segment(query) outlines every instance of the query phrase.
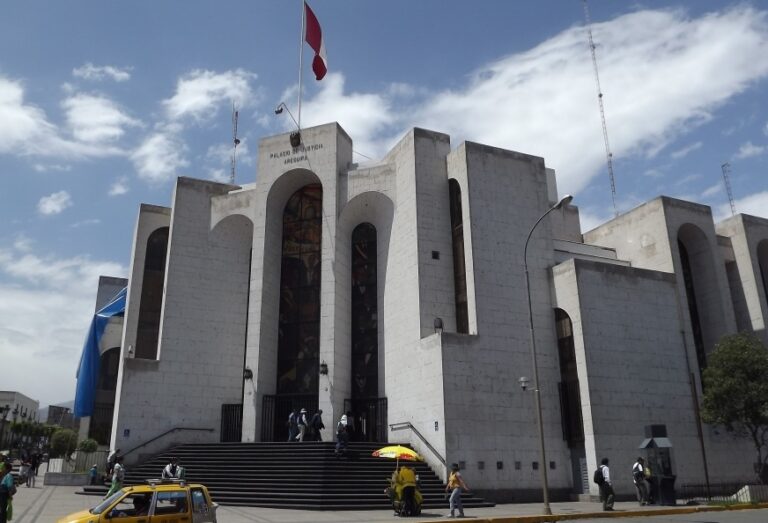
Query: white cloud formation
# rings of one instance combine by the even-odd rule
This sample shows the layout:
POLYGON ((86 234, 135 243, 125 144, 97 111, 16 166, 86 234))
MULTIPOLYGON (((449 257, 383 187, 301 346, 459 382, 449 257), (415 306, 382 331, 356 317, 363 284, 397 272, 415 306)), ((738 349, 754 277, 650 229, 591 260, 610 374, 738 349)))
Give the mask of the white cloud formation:
POLYGON ((169 180, 178 175, 178 170, 190 165, 185 156, 187 147, 172 130, 160 130, 147 137, 136 150, 132 152, 130 157, 140 178, 154 184, 158 184, 169 180))
POLYGON ((123 82, 129 80, 131 76, 130 73, 131 68, 120 68, 108 65, 106 66, 95 66, 89 62, 78 68, 73 69, 72 74, 76 77, 82 78, 88 80, 92 80, 99 81, 108 78, 118 82, 123 82))
POLYGON ((718 183, 709 187, 702 192, 701 196, 704 198, 710 197, 721 192, 723 187, 722 188, 722 184, 718 183))
POLYGON ((198 121, 203 121, 213 116, 221 106, 224 101, 229 104, 233 102, 240 108, 254 103, 256 96, 250 85, 250 81, 256 78, 256 74, 240 69, 220 73, 204 70, 194 70, 178 79, 175 95, 163 102, 168 118, 172 120, 177 120, 188 117, 198 121))
POLYGON ((48 172, 53 171, 66 172, 71 171, 72 167, 70 165, 54 164, 48 164, 36 163, 32 165, 36 172, 48 172))
MULTIPOLYGON (((736 199, 734 203, 737 213, 747 214, 764 218, 768 218, 768 191, 763 191, 740 199, 736 199)), ((729 203, 719 205, 715 210, 713 208, 715 220, 719 221, 732 215, 729 203)))
MULTIPOLYGON (((21 249, 17 247, 0 248, 0 317, 4 319, 0 326, 0 360, 6 369, 25 369, 34 368, 35 382, 41 385, 35 389, 42 405, 70 400, 74 397, 75 374, 79 357, 93 313, 99 275, 124 276, 128 270, 120 264, 81 257, 59 259, 30 252, 29 248, 21 249)), ((4 375, 3 387, 12 390, 29 391, 29 372, 12 372, 4 375)))
POLYGON ((393 101, 385 94, 344 93, 344 76, 339 73, 329 73, 323 80, 320 92, 304 104, 302 124, 307 127, 337 120, 355 139, 354 148, 368 156, 381 156, 394 140, 394 136, 382 137, 397 121, 403 121, 404 115, 395 114, 393 101))
POLYGON ((59 129, 49 121, 43 110, 24 101, 24 87, 21 82, 0 76, 0 147, 0 153, 14 154, 24 156, 35 155, 70 159, 92 157, 101 157, 122 154, 120 149, 113 147, 106 147, 100 144, 84 143, 63 138, 59 129))
POLYGON ((108 192, 108 196, 117 196, 121 195, 126 194, 129 190, 127 183, 127 177, 120 177, 113 183, 108 192))
POLYGON ((73 228, 79 228, 85 226, 91 225, 95 225, 101 223, 101 220, 97 218, 91 218, 93 219, 88 219, 76 222, 71 224, 70 227, 73 228))
POLYGON ((740 146, 739 150, 734 156, 735 159, 744 159, 761 155, 766 151, 766 146, 754 145, 750 140, 740 146))
MULTIPOLYGON (((467 139, 542 156, 559 173, 558 185, 562 193, 578 193, 604 166, 604 146, 598 111, 593 73, 583 27, 574 27, 557 34, 529 51, 506 56, 474 72, 465 86, 421 96, 401 97, 402 87, 377 94, 344 93, 342 76, 329 74, 321 84, 321 92, 305 102, 302 121, 308 124, 337 120, 355 140, 355 148, 367 154, 381 154, 407 127, 418 126, 450 133, 454 143, 467 139)), ((606 22, 593 24, 608 126, 614 157, 652 156, 691 129, 711 119, 714 110, 768 74, 768 14, 745 4, 694 18, 682 10, 645 10, 627 14, 606 22), (707 82, 690 80, 694 78, 706 78, 707 82)))
POLYGON ((683 158, 692 152, 701 148, 702 142, 698 141, 671 153, 670 156, 674 159, 679 159, 683 158))
POLYGON ((40 213, 44 215, 52 215, 59 214, 72 205, 72 200, 70 195, 67 191, 62 190, 41 198, 38 203, 37 208, 40 213))
POLYGON ((139 121, 129 116, 114 102, 106 97, 80 93, 66 99, 61 103, 65 111, 68 125, 76 139, 80 141, 95 144, 115 141, 124 135, 126 127, 134 127, 142 125, 139 121))

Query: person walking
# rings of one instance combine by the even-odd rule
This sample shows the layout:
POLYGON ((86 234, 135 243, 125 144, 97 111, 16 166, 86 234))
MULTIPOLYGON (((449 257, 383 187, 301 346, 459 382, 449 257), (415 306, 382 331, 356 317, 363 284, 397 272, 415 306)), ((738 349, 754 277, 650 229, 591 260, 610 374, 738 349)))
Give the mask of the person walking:
POLYGON ((322 419, 323 410, 318 410, 313 416, 310 424, 312 429, 313 439, 315 441, 322 441, 321 430, 325 428, 322 419))
POLYGON ((307 419, 307 412, 305 408, 302 408, 299 414, 297 421, 298 429, 299 433, 297 437, 298 441, 303 442, 309 423, 307 419))
POLYGON ((121 489, 124 477, 124 467, 122 464, 123 460, 123 456, 117 456, 112 470, 112 479, 111 486, 105 498, 105 499, 109 497, 113 494, 121 489))
POLYGON ((107 458, 106 469, 106 474, 108 477, 112 475, 114 464, 120 450, 121 449, 117 448, 110 451, 107 458))
POLYGON ((288 441, 290 442, 294 441, 298 433, 298 423, 297 425, 298 415, 296 409, 293 409, 289 414, 287 423, 288 429, 288 441))
POLYGON ((608 466, 609 462, 608 458, 603 458, 601 461, 600 470, 602 473, 603 481, 599 485, 600 493, 604 511, 613 511, 614 499, 614 493, 610 476, 610 471, 608 466))
POLYGON ((36 481, 36 476, 35 467, 33 461, 34 461, 33 457, 30 457, 29 468, 26 479, 26 484, 27 488, 34 488, 36 481))
POLYGON ((637 460, 633 466, 632 471, 633 480, 636 490, 638 501, 641 506, 648 505, 648 491, 645 479, 645 472, 644 459, 638 456, 637 460))
POLYGON ((14 479, 11 473, 12 467, 10 463, 3 461, 0 465, 0 523, 7 523, 9 514, 12 510, 12 499, 16 492, 16 489, 14 479))
POLYGON ((453 462, 446 487, 446 492, 450 492, 449 504, 450 508, 450 517, 455 517, 455 512, 458 511, 458 517, 464 517, 464 512, 461 497, 461 493, 462 489, 466 491, 469 490, 459 471, 459 465, 453 462))

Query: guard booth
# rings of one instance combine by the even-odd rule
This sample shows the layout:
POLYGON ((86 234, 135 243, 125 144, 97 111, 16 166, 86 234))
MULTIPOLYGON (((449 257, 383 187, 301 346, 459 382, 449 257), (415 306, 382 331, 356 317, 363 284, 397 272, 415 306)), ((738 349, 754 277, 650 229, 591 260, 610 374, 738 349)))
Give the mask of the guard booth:
POLYGON ((651 471, 651 476, 648 480, 651 499, 655 505, 676 505, 675 481, 676 477, 672 449, 672 444, 667 435, 666 425, 647 425, 645 429, 645 438, 639 447, 643 452, 646 465, 651 471))

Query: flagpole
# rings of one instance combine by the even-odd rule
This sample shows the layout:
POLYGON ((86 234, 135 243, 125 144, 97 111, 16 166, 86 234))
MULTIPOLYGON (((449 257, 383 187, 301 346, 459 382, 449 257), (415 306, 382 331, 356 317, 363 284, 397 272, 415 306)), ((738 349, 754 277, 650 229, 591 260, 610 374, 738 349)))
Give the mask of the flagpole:
POLYGON ((303 80, 303 46, 305 34, 305 15, 306 11, 305 4, 305 0, 301 0, 301 19, 300 50, 299 73, 298 102, 298 120, 297 124, 299 128, 298 130, 301 131, 301 104, 303 80))

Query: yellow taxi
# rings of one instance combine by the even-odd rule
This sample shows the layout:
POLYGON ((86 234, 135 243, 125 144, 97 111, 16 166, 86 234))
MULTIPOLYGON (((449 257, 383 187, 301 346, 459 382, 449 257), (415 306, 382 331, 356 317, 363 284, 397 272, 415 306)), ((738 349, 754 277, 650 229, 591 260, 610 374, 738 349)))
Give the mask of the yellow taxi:
POLYGON ((206 487, 200 484, 188 484, 182 480, 148 480, 148 484, 123 488, 91 509, 71 514, 58 520, 58 523, 185 523, 216 523, 216 510, 219 505, 213 502, 206 487))

